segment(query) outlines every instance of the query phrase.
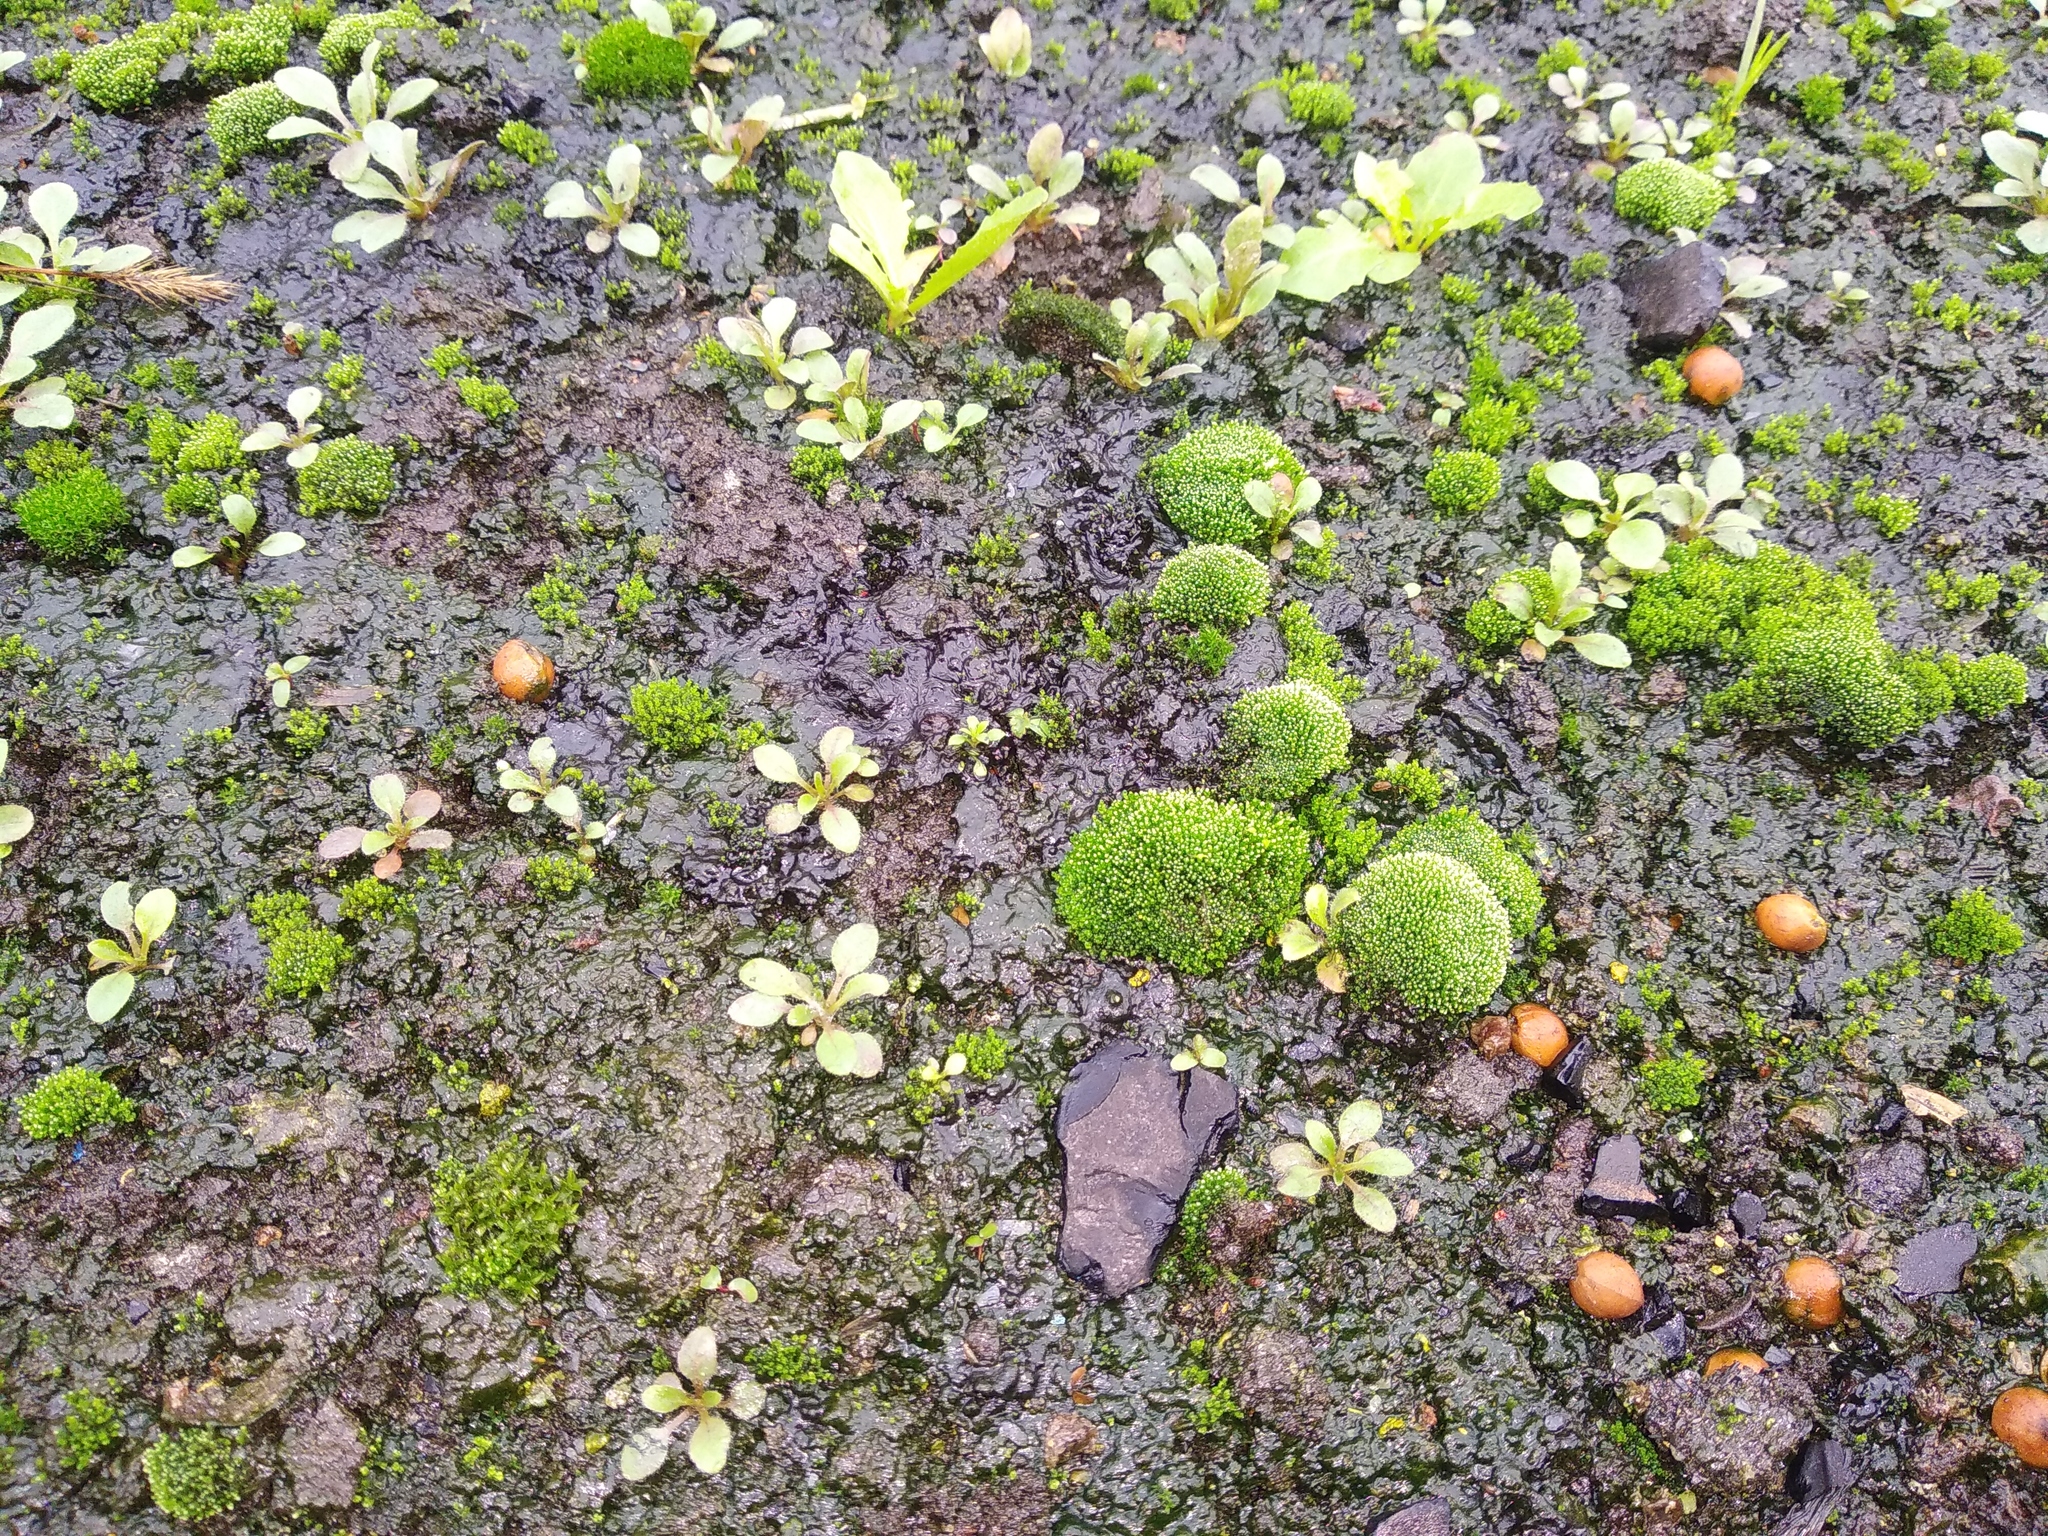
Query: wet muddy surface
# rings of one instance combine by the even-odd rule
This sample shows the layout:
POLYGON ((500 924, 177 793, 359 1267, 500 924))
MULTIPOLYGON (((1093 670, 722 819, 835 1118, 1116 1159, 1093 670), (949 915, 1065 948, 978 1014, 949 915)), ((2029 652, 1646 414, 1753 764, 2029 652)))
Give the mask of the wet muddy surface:
MULTIPOLYGON (((241 1498, 206 1529, 285 1532, 1372 1532, 1668 1532, 2039 1530, 2048 1483, 1991 1434, 1992 1400, 2043 1373, 2048 1329, 2048 757, 2037 568, 2048 563, 2040 288, 2006 212, 1956 206, 1988 183, 1978 134, 2048 99, 2034 12, 1985 4, 1849 44, 1850 10, 1768 13, 1791 40, 1741 113, 1735 152, 1774 164, 1706 233, 1791 284, 1748 304, 1744 391, 1722 410, 1665 395, 1615 276, 1675 243, 1620 218, 1536 60, 1562 36, 1669 116, 1706 109, 1751 20, 1742 4, 1478 6, 1427 68, 1371 5, 1031 6, 1032 70, 1001 80, 976 45, 995 7, 788 4, 710 85, 727 118, 772 91, 794 112, 870 96, 861 122, 771 136, 744 192, 709 188, 687 103, 592 100, 573 57, 612 12, 478 0, 385 34, 385 76, 444 82, 413 123, 430 158, 486 144, 432 218, 375 255, 328 238, 356 202, 321 171, 332 141, 308 138, 219 171, 200 77, 172 62, 151 103, 102 111, 43 60, 171 14, 154 0, 76 19, 55 4, 7 0, 0 116, 9 220, 49 180, 79 190, 78 228, 225 279, 227 301, 159 307, 101 290, 44 361, 80 402, 68 431, 12 426, 2 473, 18 505, 44 440, 87 448, 128 508, 102 559, 53 559, 8 518, 0 532, 0 786, 36 823, 0 866, 0 1095, 84 1064, 120 1089, 134 1118, 71 1135, 0 1134, 0 1507, 20 1532, 168 1532, 144 1452, 197 1426, 237 1435, 241 1498), (1131 788, 1220 787, 1224 709, 1288 667, 1276 620, 1256 618, 1212 677, 1127 603, 1182 545, 1139 471, 1189 427, 1238 416, 1272 425, 1324 486, 1335 561, 1274 563, 1276 603, 1306 602, 1358 683, 1347 789, 1389 835, 1420 813, 1380 777, 1405 754, 1532 856, 1545 908, 1493 1005, 1545 1001, 1584 1046, 1567 1094, 1519 1055, 1480 1056, 1458 1020, 1332 994, 1267 948, 1206 977, 1081 953, 1055 914, 1052 871, 1098 805, 1131 788), (1461 620, 1501 572, 1546 559, 1557 524, 1521 492, 1542 459, 1658 474, 1730 450, 1781 503, 1763 537, 1864 582, 1897 649, 2018 655, 2033 697, 1987 721, 1957 711, 1879 751, 1703 715, 1735 669, 1687 654, 1617 670, 1480 651, 1461 620), (1187 172, 1278 156, 1293 224, 1347 196, 1353 154, 1409 156, 1439 132, 1465 76, 1511 108, 1488 172, 1542 193, 1534 218, 1445 240, 1407 283, 1275 304, 1191 355, 1201 372, 1141 393, 1013 345, 1001 318, 1024 282, 1156 307, 1144 254, 1190 223, 1213 245, 1225 221, 1187 172), (1225 1054, 1239 1121, 1214 1158, 1248 1185, 1129 1295, 1103 1302, 1063 1271, 1057 1101, 1075 1066, 1108 1041, 1179 1053, 1198 1032, 1225 1054), (826 253, 833 155, 857 146, 931 212, 1055 120, 1086 157, 1094 229, 1035 233, 891 337, 866 287, 826 253), (249 458, 262 529, 303 534, 300 553, 174 570, 172 550, 228 531, 217 512, 170 509, 152 419, 271 421, 305 384, 324 388, 325 442, 353 433, 395 450, 396 492, 381 510, 309 514, 279 451, 249 458), (941 455, 905 434, 815 490, 792 475, 793 414, 763 404, 761 370, 699 345, 773 292, 872 364, 876 397, 985 401, 989 418, 941 455), (532 1287, 461 1287, 436 1182, 514 1142, 581 1190, 532 1287), (810 966, 855 922, 879 929, 878 1077, 828 1077, 789 1027, 732 1023, 746 960, 810 966), (648 1386, 701 1324, 767 1401, 711 1477, 681 1453, 643 1482, 621 1473, 648 1386), (1413 1157, 1392 1235, 1273 1192, 1268 1150, 1361 1096, 1389 1106, 1380 1139, 1413 1157), (845 726, 879 758, 859 849, 763 830, 778 795, 745 750, 845 726), (1485 357, 1525 402, 1498 501, 1446 515, 1422 486, 1485 357), (84 1003, 105 887, 173 888, 172 966, 101 1024, 84 1003), (594 184, 619 141, 637 142, 661 258, 592 254, 540 205, 558 177, 594 184), (323 833, 373 818, 370 778, 437 790, 450 848, 410 853, 381 904, 359 890, 370 861, 317 858, 323 833), (583 875, 548 813, 507 811, 496 765, 545 732, 615 836, 583 875), (347 950, 321 990, 281 996, 265 898, 296 891, 347 950), (2018 921, 2022 947, 1972 965, 1931 952, 1926 925, 1972 888, 2018 921), (685 750, 663 750, 628 720, 651 678, 699 683, 725 714, 685 750), (1629 1321, 1596 1321, 1567 1294, 1578 1254, 1601 1245, 1631 1260, 1649 1300, 1629 1321), (1778 1279, 1794 1254, 1827 1256, 1845 1281, 1839 1325, 1794 1327, 1778 1279), (949 738, 1020 707, 1071 720, 1070 740, 1000 742, 977 776, 949 738), (1769 948, 1750 909, 1786 889, 1811 897, 1832 931, 1808 956, 1769 948), (1654 1205, 1578 1206, 1602 1148, 1628 1135, 1654 1205), (1281 86, 1317 76, 1349 86, 1356 110, 1327 135, 1290 123, 1281 86), (544 701, 503 697, 490 658, 512 636, 545 650, 559 679, 544 701), (914 1091, 919 1068, 989 1030, 1009 1049, 935 1098, 914 1091), (1813 127, 1795 88, 1821 74, 1846 81, 1847 111, 1813 127), (1857 490, 1912 497, 1919 518, 1888 538, 1857 490), (2006 64, 1939 89, 1943 42, 2006 64), (494 421, 458 394, 462 379, 506 385, 517 406, 494 421), (551 162, 501 147, 510 120, 545 129, 551 162), (301 655, 289 708, 274 706, 265 666, 301 655), (1652 1070, 1688 1053, 1705 1068, 1687 1095, 1652 1070), (1765 1372, 1701 1370, 1727 1347, 1761 1354, 1765 1372), (76 1447, 88 1397, 111 1409, 111 1431, 76 1447), (1102 170, 1116 148, 1154 159, 1123 185, 1102 170)), ((316 19, 291 58, 318 67, 316 19)))

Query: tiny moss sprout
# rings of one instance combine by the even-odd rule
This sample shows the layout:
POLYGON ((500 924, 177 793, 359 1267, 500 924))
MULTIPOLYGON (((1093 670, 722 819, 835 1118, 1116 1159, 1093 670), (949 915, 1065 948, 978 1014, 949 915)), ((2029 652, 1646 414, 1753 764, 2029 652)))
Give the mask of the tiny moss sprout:
POLYGON ((1225 1069, 1227 1062, 1226 1054, 1198 1032, 1191 1041, 1171 1058, 1170 1067, 1174 1072, 1184 1072, 1199 1067, 1219 1072, 1225 1069))
POLYGON ((673 1438, 694 1420, 686 1448, 693 1466, 709 1477, 724 1470, 734 1434, 725 1414, 750 1422, 766 1407, 766 1389, 752 1379, 737 1380, 726 1394, 710 1386, 718 1373, 717 1338, 710 1326, 699 1326, 677 1345, 674 1370, 657 1376, 641 1393, 642 1406, 651 1412, 670 1416, 661 1423, 636 1429, 620 1455, 620 1473, 627 1481, 638 1482, 653 1476, 667 1462, 673 1438))
POLYGON ((755 748, 751 758, 757 770, 771 782, 800 787, 797 799, 779 803, 769 811, 765 824, 770 832, 781 836, 796 831, 815 810, 824 839, 841 853, 851 854, 860 846, 862 830, 857 816, 848 806, 872 800, 873 789, 863 781, 878 776, 881 767, 870 750, 857 744, 851 728, 840 726, 827 731, 816 744, 820 767, 807 777, 792 754, 778 743, 765 743, 755 748))
MULTIPOLYGON (((1981 146, 1987 159, 2003 174, 1990 191, 1970 194, 1961 199, 1961 207, 1997 207, 2022 212, 2028 217, 2015 233, 2020 245, 2034 255, 2048 254, 2048 180, 2044 180, 2044 164, 2048 159, 2048 113, 2031 110, 2018 113, 2012 122, 2018 133, 1997 128, 1982 135, 1981 146)), ((1936 0, 1917 0, 1932 5, 1936 0)))
POLYGON ((1014 6, 1005 6, 995 14, 988 32, 977 35, 977 42, 984 57, 995 72, 1004 79, 1020 79, 1029 70, 1032 60, 1032 33, 1020 12, 1014 6))
POLYGON ((133 1104, 112 1084, 105 1081, 98 1070, 72 1064, 46 1076, 16 1102, 22 1130, 33 1142, 74 1138, 99 1125, 131 1123, 135 1115, 133 1104))
POLYGON ((976 230, 928 278, 925 274, 944 247, 938 243, 911 250, 909 244, 912 226, 898 182, 872 158, 842 149, 836 157, 829 185, 843 221, 830 226, 829 251, 869 283, 885 307, 884 325, 891 332, 903 331, 922 310, 995 255, 1027 217, 1048 200, 1045 190, 1036 186, 983 218, 976 230))
POLYGON ((832 1076, 875 1077, 883 1068, 882 1044, 871 1033, 848 1029, 838 1015, 856 1003, 886 994, 891 984, 886 977, 867 969, 876 956, 880 937, 873 924, 854 924, 835 939, 830 952, 834 973, 829 987, 821 993, 811 978, 767 958, 754 958, 741 967, 740 980, 750 990, 730 1005, 727 1017, 746 1028, 765 1028, 787 1018, 804 1048, 813 1048, 820 1067, 832 1076))
POLYGON ((642 154, 638 146, 629 142, 616 145, 606 162, 606 186, 587 190, 582 183, 568 180, 556 181, 544 196, 543 217, 551 219, 592 220, 595 226, 585 234, 585 247, 595 255, 608 251, 614 240, 630 254, 651 259, 659 254, 661 239, 651 225, 632 219, 641 183, 642 154))
POLYGON ((264 452, 280 447, 288 448, 286 464, 296 470, 310 464, 319 456, 321 445, 316 441, 324 428, 310 419, 320 410, 325 397, 317 386, 303 386, 292 391, 286 402, 286 411, 293 421, 291 426, 276 422, 263 422, 241 440, 240 447, 244 453, 264 452))
POLYGON ((797 388, 812 382, 810 363, 817 354, 830 352, 832 337, 822 329, 805 325, 789 335, 789 328, 796 318, 798 308, 793 300, 780 296, 769 299, 762 307, 759 318, 743 315, 722 317, 718 323, 719 336, 734 353, 760 362, 773 382, 763 395, 764 403, 776 410, 786 410, 797 400, 797 388))
POLYGON ((88 943, 89 970, 110 972, 93 983, 87 994, 87 1015, 96 1024, 105 1024, 119 1014, 131 998, 139 977, 151 971, 169 974, 176 957, 151 958, 153 947, 169 930, 176 916, 177 895, 167 887, 151 889, 138 901, 131 901, 131 883, 123 881, 108 885, 100 899, 100 913, 106 925, 120 933, 121 939, 95 938, 88 943))
POLYGON ((1976 964, 1994 956, 2014 955, 2024 946, 2025 934, 2016 922, 1996 904, 1986 890, 1968 889, 1952 897, 1947 910, 1927 923, 1924 937, 1932 953, 1967 964, 1976 964))
POLYGON ((311 657, 298 655, 279 661, 273 661, 266 664, 264 679, 269 683, 272 703, 275 708, 287 708, 292 699, 293 679, 311 663, 311 657))
POLYGON ((170 562, 175 569, 191 569, 217 560, 228 569, 238 569, 250 555, 271 559, 296 554, 305 548, 305 538, 296 532, 280 531, 269 534, 250 549, 248 545, 258 520, 258 512, 253 502, 243 494, 231 493, 221 498, 220 513, 231 529, 218 549, 196 544, 179 547, 173 552, 170 562))
POLYGON ((443 807, 440 794, 423 786, 408 792, 400 774, 388 773, 375 776, 368 782, 371 801, 387 820, 378 829, 349 825, 327 832, 319 844, 318 857, 332 863, 359 853, 375 856, 372 873, 384 880, 398 874, 406 852, 447 850, 453 843, 452 834, 426 826, 443 807))
MULTIPOLYGON (((34 814, 29 808, 17 803, 0 804, 0 861, 12 854, 13 847, 25 839, 33 829, 35 822, 34 814)), ((4 775, 9 756, 10 744, 6 738, 0 738, 0 775, 4 775)))
POLYGON ((119 1414, 109 1400, 88 1388, 80 1387, 67 1392, 64 1399, 66 1412, 53 1437, 57 1447, 59 1465, 70 1471, 81 1472, 88 1470, 101 1452, 116 1443, 123 1436, 119 1414))
POLYGON ((1284 960, 1295 963, 1321 953, 1316 969, 1317 981, 1329 992, 1343 993, 1348 985, 1348 963, 1344 955, 1333 947, 1333 924, 1359 897, 1359 892, 1351 887, 1333 894, 1322 883, 1311 884, 1304 895, 1303 916, 1288 919, 1278 929, 1277 942, 1284 960))
POLYGON ((1396 1212, 1386 1193, 1362 1181, 1367 1178, 1398 1179, 1414 1173, 1413 1161, 1398 1149, 1380 1147, 1374 1139, 1381 1127, 1384 1113, 1376 1102, 1361 1099, 1344 1107, 1334 1131, 1318 1118, 1303 1121, 1303 1141, 1281 1141, 1270 1150, 1269 1161, 1280 1194, 1307 1201, 1316 1200, 1326 1182, 1350 1190, 1353 1213, 1368 1227, 1383 1234, 1395 1230, 1396 1212))
POLYGON ((970 766, 974 778, 986 777, 987 767, 984 757, 987 751, 1008 738, 1008 734, 991 720, 982 717, 968 716, 962 721, 960 729, 950 734, 947 744, 948 749, 970 766))
POLYGON ((1231 783, 1238 793, 1263 800, 1289 800, 1303 794, 1347 763, 1352 729, 1342 706, 1327 692, 1310 682, 1293 679, 1250 691, 1234 702, 1226 713, 1223 750, 1231 763, 1231 783))
POLYGON ((196 1427, 160 1435, 143 1453, 143 1466, 155 1505, 176 1520, 197 1523, 227 1513, 242 1501, 249 1484, 249 1470, 244 1446, 246 1431, 196 1427))

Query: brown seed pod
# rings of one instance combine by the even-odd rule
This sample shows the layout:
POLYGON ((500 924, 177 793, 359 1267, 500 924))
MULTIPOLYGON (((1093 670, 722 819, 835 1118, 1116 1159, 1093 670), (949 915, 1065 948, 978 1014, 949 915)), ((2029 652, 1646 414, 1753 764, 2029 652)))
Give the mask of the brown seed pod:
POLYGON ((1548 1068, 1569 1046, 1569 1036, 1560 1018, 1550 1008, 1534 1003, 1516 1004, 1511 1011, 1513 1030, 1512 1048, 1539 1067, 1548 1068))
POLYGON ((1829 926, 1812 902, 1795 893, 1785 892, 1767 897, 1757 905, 1754 915, 1759 928, 1768 942, 1781 949, 1798 953, 1809 953, 1824 944, 1829 932, 1829 926))
POLYGON ((1805 1255, 1790 1261, 1783 1273, 1785 1315, 1792 1323, 1815 1329, 1830 1328, 1840 1322, 1843 1314, 1842 1278, 1833 1265, 1818 1256, 1805 1255))
POLYGON ((1605 1320, 1618 1320, 1632 1316, 1642 1308, 1645 1298, 1641 1281, 1632 1265, 1615 1253, 1599 1250, 1580 1257, 1569 1288, 1573 1301, 1589 1315, 1605 1320))
POLYGON ((2029 1385, 2016 1385, 2004 1391, 1994 1403, 1991 1419, 1992 1432, 2029 1467, 2048 1468, 2048 1391, 2029 1385))
POLYGON ((1508 1017, 1500 1014, 1488 1014, 1475 1021, 1470 1030, 1470 1038, 1479 1055, 1486 1058, 1496 1058, 1506 1053, 1514 1043, 1514 1029, 1508 1017))
POLYGON ((1703 1371, 1703 1376, 1710 1377, 1723 1370, 1737 1368, 1759 1373, 1768 1370, 1768 1362, 1760 1355, 1752 1351, 1738 1348, 1725 1348, 1715 1352, 1706 1362, 1703 1371))
POLYGON ((554 663, 547 655, 523 639, 513 638, 503 643, 492 659, 492 675, 501 693, 515 702, 537 702, 545 698, 552 689, 556 675, 554 663))
POLYGON ((1732 354, 1717 346, 1698 347, 1688 355, 1681 366, 1680 372, 1687 381, 1695 398, 1712 407, 1722 406, 1739 391, 1744 379, 1742 365, 1732 354))

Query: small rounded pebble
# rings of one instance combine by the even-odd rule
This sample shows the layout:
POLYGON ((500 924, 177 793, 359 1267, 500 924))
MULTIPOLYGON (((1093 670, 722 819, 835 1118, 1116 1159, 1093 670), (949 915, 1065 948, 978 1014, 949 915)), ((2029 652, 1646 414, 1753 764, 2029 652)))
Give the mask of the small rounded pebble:
POLYGON ((1809 953, 1821 946, 1828 936, 1828 925, 1812 902, 1795 893, 1785 892, 1766 897, 1755 909, 1756 922, 1767 941, 1780 949, 1798 953, 1809 953))
POLYGON ((2029 1467, 2048 1468, 2048 1392, 2034 1386, 2020 1385, 2006 1389, 1997 1399, 1992 1410, 1991 1425, 1994 1434, 2029 1467))
POLYGON ((523 639, 514 638, 506 641, 493 656, 492 675, 501 693, 515 702, 536 702, 547 697, 555 682, 555 665, 548 656, 523 639))
POLYGON ((1573 1301, 1589 1315, 1605 1320, 1618 1320, 1632 1316, 1642 1308, 1645 1298, 1641 1281, 1632 1265, 1615 1253, 1602 1250, 1586 1254, 1580 1258, 1569 1288, 1573 1301))
POLYGON ((1783 1279, 1786 1295, 1784 1310, 1789 1320, 1798 1325, 1819 1329, 1832 1327, 1840 1322, 1843 1313, 1842 1280, 1836 1268, 1821 1257, 1806 1255, 1793 1260, 1784 1268, 1783 1279))
POLYGON ((1686 357, 1680 369, 1695 398, 1707 405, 1717 407, 1732 399, 1742 386, 1744 375, 1740 362, 1722 347, 1708 346, 1697 348, 1686 357))
POLYGON ((1540 1004, 1522 1002, 1512 1009, 1513 1049, 1543 1069, 1550 1067, 1569 1046, 1569 1036, 1560 1018, 1550 1009, 1540 1004))
POLYGON ((1768 1370, 1768 1363, 1762 1356, 1752 1351, 1738 1348, 1725 1348, 1715 1352, 1706 1362, 1703 1371, 1704 1376, 1711 1377, 1723 1370, 1737 1368, 1759 1373, 1768 1370))
POLYGON ((1470 1038, 1479 1055, 1485 1058, 1496 1058, 1506 1053, 1514 1045, 1514 1028, 1507 1015, 1489 1014, 1476 1020, 1470 1030, 1470 1038))

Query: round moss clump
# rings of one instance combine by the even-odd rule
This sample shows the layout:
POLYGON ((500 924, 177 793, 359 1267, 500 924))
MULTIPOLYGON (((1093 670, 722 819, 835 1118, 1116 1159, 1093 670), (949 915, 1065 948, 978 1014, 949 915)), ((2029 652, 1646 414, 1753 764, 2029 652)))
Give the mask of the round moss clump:
POLYGON ((1439 454, 1425 478, 1425 490, 1431 501, 1439 510, 1449 513, 1468 513, 1480 510, 1499 497, 1502 481, 1501 465, 1492 455, 1474 450, 1461 450, 1439 454))
POLYGON ((1262 799, 1285 800, 1301 794, 1347 764, 1352 728, 1344 711, 1330 695, 1310 683, 1285 682, 1245 694, 1232 705, 1225 720, 1225 747, 1235 760, 1233 783, 1242 793, 1262 799))
POLYGON ((1478 875, 1462 861, 1433 852, 1407 852, 1377 860, 1357 885, 1361 897, 1339 917, 1334 938, 1358 977, 1369 984, 1396 992, 1420 1012, 1443 1015, 1466 1014, 1486 1004, 1505 976, 1512 941, 1509 915, 1478 875))
POLYGON ((696 48, 679 40, 655 35, 638 19, 613 21, 593 36, 584 51, 584 84, 591 96, 607 99, 672 100, 689 95, 695 70, 696 48))
MULTIPOLYGON (((1464 621, 1465 631, 1484 648, 1497 649, 1516 645, 1529 636, 1531 626, 1489 595, 1470 606, 1464 621)), ((1524 586, 1536 600, 1539 609, 1549 603, 1553 590, 1548 572, 1537 568, 1525 568, 1507 573, 1497 580, 1490 591, 1497 590, 1502 583, 1511 582, 1524 586)))
POLYGON ((1990 719, 2008 709, 2025 703, 2028 691, 2028 672, 2023 662, 2007 653, 1997 652, 1954 666, 1949 673, 1956 705, 1978 719, 1990 719))
POLYGON ((247 1488, 248 1470, 242 1445, 245 1431, 228 1432, 211 1428, 193 1428, 160 1436, 143 1454, 144 1467, 157 1508, 176 1519, 195 1523, 227 1512, 240 1502, 247 1488))
POLYGON ((381 511, 396 491, 395 453, 389 448, 352 434, 324 443, 317 458, 297 471, 301 513, 312 517, 329 512, 369 514, 381 511))
POLYGON ((1675 158, 1638 161, 1618 176, 1614 188, 1615 211, 1622 217, 1663 234, 1679 227, 1702 232, 1730 195, 1724 182, 1675 158))
POLYGON ((1225 632, 1238 631, 1266 609, 1270 601, 1270 577, 1265 563, 1233 545, 1206 544, 1189 547, 1167 561, 1161 571, 1151 599, 1152 610, 1164 623, 1197 629, 1205 623, 1225 632))
POLYGON ((1152 958, 1192 974, 1211 974, 1295 912, 1309 875, 1308 835, 1291 817, 1269 807, 1221 802, 1198 791, 1133 791, 1099 808, 1090 825, 1077 836, 1056 872, 1056 910, 1085 951, 1103 958, 1152 958))
POLYGON ((296 113, 296 105, 275 86, 267 81, 237 88, 211 100, 206 107, 207 130, 223 166, 232 170, 244 157, 272 150, 277 144, 267 138, 268 128, 296 113))
POLYGON ((44 480, 15 500, 14 513, 21 530, 49 557, 60 560, 86 560, 104 556, 109 538, 130 519, 122 492, 102 470, 90 466, 44 480))
POLYGON ((1169 521, 1192 539, 1211 544, 1246 544, 1264 536, 1266 525, 1242 494, 1245 483, 1284 473, 1297 483, 1303 478, 1303 467, 1279 437, 1263 426, 1245 421, 1223 421, 1196 430, 1147 463, 1144 473, 1169 521))
POLYGON ((99 1125, 132 1122, 135 1111, 132 1103, 112 1084, 105 1081, 97 1070, 74 1064, 49 1074, 18 1101, 21 1129, 33 1141, 68 1139, 99 1125))
POLYGON ((1292 121, 1311 131, 1326 132, 1343 128, 1350 123, 1356 112, 1356 103, 1349 89, 1341 82, 1306 81, 1292 86, 1287 94, 1287 114, 1292 121))
POLYGON ((1508 848, 1498 833, 1468 809, 1454 806, 1408 826, 1388 844, 1387 855, 1424 851, 1458 859, 1476 872, 1508 914, 1513 936, 1521 939, 1534 931, 1542 912, 1543 900, 1539 883, 1528 862, 1508 848))

